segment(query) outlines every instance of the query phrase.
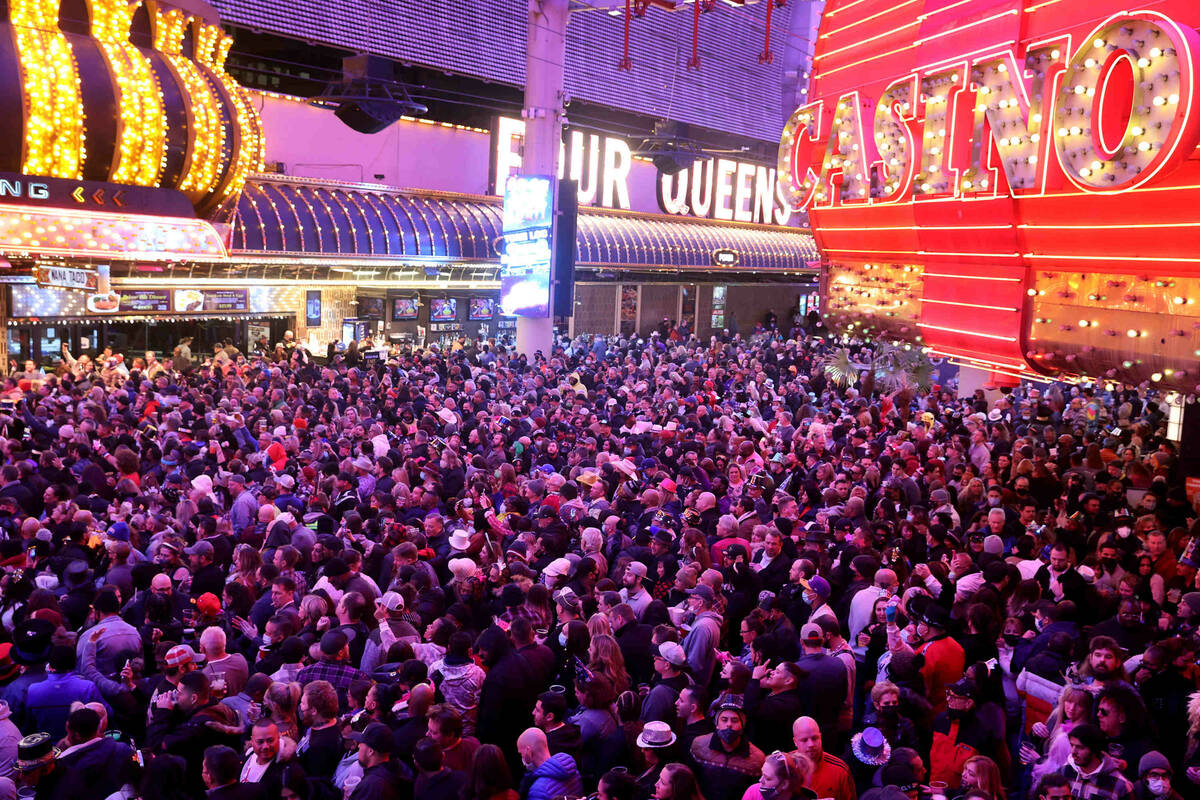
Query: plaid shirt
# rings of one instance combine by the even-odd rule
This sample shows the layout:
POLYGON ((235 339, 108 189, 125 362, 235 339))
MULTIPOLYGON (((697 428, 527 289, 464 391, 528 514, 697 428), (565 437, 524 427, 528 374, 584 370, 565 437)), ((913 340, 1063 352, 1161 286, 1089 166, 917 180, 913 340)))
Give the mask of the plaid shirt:
POLYGON ((1083 775, 1070 763, 1063 768, 1062 773, 1071 782, 1071 792, 1073 800, 1127 800, 1133 796, 1133 787, 1129 780, 1122 775, 1113 759, 1106 754, 1100 767, 1088 775, 1083 775))
POLYGON ((345 705, 345 696, 352 682, 359 680, 371 681, 371 677, 366 673, 345 663, 323 660, 304 668, 297 674, 297 680, 302 686, 314 681, 321 680, 329 681, 337 691, 341 704, 345 705))

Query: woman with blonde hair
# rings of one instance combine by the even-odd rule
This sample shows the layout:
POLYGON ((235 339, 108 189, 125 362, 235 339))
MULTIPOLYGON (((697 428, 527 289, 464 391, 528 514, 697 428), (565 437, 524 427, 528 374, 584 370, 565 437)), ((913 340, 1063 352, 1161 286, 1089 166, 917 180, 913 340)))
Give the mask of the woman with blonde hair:
POLYGON ((1094 698, 1093 694, 1082 686, 1068 686, 1062 691, 1056 708, 1047 721, 1032 725, 1031 734, 1045 739, 1044 754, 1040 754, 1027 742, 1022 744, 1019 753, 1022 762, 1034 765, 1031 778, 1033 786, 1045 775, 1061 770, 1067 763, 1070 753, 1068 734, 1075 726, 1091 721, 1094 698))
POLYGON ((265 693, 262 706, 262 716, 270 718, 276 725, 281 735, 289 738, 294 742, 300 742, 298 713, 297 712, 301 696, 301 688, 299 683, 290 683, 274 682, 265 693))
POLYGON ((983 795, 993 800, 1006 800, 1006 795, 999 767, 994 760, 986 756, 977 755, 967 759, 963 764, 960 787, 963 794, 971 793, 975 796, 983 795))
POLYGON ((612 631, 611 620, 603 613, 595 613, 587 621, 587 625, 590 636, 594 637, 602 635, 611 635, 612 631))
POLYGON ((239 544, 235 549, 233 555, 233 572, 226 583, 240 583, 253 590, 258 590, 256 579, 257 572, 262 563, 261 553, 255 548, 246 544, 239 544))
POLYGON ((618 694, 623 692, 630 688, 630 679, 626 669, 623 655, 615 638, 609 633, 593 633, 588 653, 589 659, 588 667, 593 673, 602 674, 610 680, 618 694))
POLYGON ((750 785, 743 795, 742 800, 788 800, 793 797, 811 797, 811 793, 805 790, 805 786, 812 773, 812 762, 799 752, 785 753, 777 751, 766 757, 758 781, 750 785))

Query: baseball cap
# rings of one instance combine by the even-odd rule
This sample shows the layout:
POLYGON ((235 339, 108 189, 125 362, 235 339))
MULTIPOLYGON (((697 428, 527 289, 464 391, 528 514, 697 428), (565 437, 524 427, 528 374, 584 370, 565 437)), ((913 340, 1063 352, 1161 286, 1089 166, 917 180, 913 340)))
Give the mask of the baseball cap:
POLYGON ((687 664, 686 654, 682 646, 675 642, 668 641, 659 645, 658 650, 658 655, 671 664, 678 667, 687 664))
POLYGON ((372 749, 381 754, 391 754, 394 748, 395 740, 391 729, 382 723, 372 722, 361 732, 352 732, 348 734, 348 739, 365 744, 372 749))
POLYGON ((646 565, 639 561, 631 561, 626 568, 628 572, 630 572, 641 578, 646 578, 648 574, 648 569, 646 565))
POLYGON ((831 592, 831 587, 827 580, 818 575, 806 580, 801 579, 800 583, 803 587, 808 589, 823 598, 828 598, 831 592))
POLYGON ((218 597, 214 594, 210 592, 205 592, 196 601, 196 607, 198 611, 205 616, 212 617, 220 613, 221 609, 221 603, 218 597))
POLYGON ((378 600, 378 604, 383 606, 389 611, 395 611, 399 609, 404 609, 405 605, 403 597, 399 593, 392 591, 388 591, 378 600))
POLYGON ((574 591, 569 587, 565 587, 556 593, 553 598, 557 604, 572 612, 578 612, 580 608, 580 602, 578 597, 574 591))
POLYGON ((947 687, 950 694, 960 697, 975 699, 977 692, 977 687, 975 681, 969 678, 964 677, 947 687))
POLYGON ((340 653, 349 643, 349 639, 346 632, 342 628, 325 632, 322 636, 320 642, 320 649, 323 654, 330 656, 334 656, 340 653))
POLYGON ((686 591, 689 596, 697 596, 709 603, 715 602, 715 595, 711 587, 706 584, 701 583, 686 591))
POLYGON ((184 552, 188 555, 197 555, 212 558, 214 554, 214 549, 212 544, 205 540, 200 540, 190 547, 186 548, 184 552))
POLYGON ((812 622, 810 622, 803 625, 800 632, 802 640, 806 641, 814 639, 824 640, 824 631, 821 626, 812 622))
POLYGON ((164 662, 168 668, 177 668, 190 663, 198 663, 204 661, 204 655, 195 651, 188 645, 181 644, 173 647, 168 650, 164 658, 164 662))

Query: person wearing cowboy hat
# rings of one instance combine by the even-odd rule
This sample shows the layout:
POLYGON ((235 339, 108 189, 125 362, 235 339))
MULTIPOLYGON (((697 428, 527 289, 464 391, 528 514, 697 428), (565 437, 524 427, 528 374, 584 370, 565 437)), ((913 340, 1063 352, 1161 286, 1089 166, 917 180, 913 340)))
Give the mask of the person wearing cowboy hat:
POLYGON ((637 783, 648 795, 652 795, 660 774, 668 762, 674 760, 674 748, 677 738, 668 723, 660 721, 651 721, 646 723, 635 741, 647 766, 646 770, 636 777, 637 783))

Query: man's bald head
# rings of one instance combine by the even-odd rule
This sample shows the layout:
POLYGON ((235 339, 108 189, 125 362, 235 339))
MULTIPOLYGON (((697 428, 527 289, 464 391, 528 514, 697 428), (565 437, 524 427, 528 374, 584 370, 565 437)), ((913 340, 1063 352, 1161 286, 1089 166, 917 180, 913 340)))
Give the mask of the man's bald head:
POLYGON ((159 573, 152 578, 151 583, 151 589, 156 591, 165 593, 170 591, 172 587, 172 583, 170 577, 164 573, 159 573))
POLYGON ((820 763, 823 752, 821 732, 818 723, 811 717, 804 716, 797 719, 793 724, 793 739, 798 751, 810 759, 816 764, 820 763))
POLYGON ((875 575, 875 582, 876 586, 886 589, 895 589, 898 584, 898 578, 894 570, 887 568, 882 568, 877 571, 875 575))
POLYGON ((435 698, 433 688, 427 684, 421 683, 411 688, 408 701, 410 714, 415 717, 423 716, 432 704, 435 698))
POLYGON ((546 760, 550 756, 546 735, 542 730, 536 727, 527 728, 518 738, 517 743, 518 752, 526 768, 534 768, 546 760))

